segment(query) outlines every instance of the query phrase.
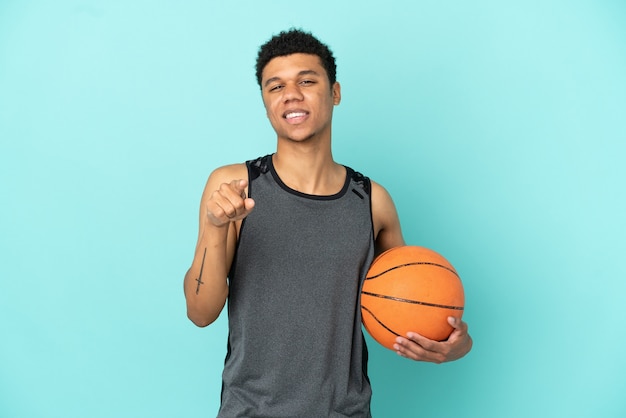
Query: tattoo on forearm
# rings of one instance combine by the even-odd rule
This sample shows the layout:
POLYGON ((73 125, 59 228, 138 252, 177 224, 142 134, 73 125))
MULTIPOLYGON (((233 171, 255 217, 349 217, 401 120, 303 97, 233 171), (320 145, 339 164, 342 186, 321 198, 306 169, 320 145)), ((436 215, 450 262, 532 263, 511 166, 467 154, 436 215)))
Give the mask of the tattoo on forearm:
POLYGON ((201 281, 204 264, 206 255, 206 247, 204 250, 203 258, 202 262, 201 267, 198 278, 195 280, 198 282, 196 291, 196 295, 199 294, 200 286, 201 285, 205 283, 201 281))

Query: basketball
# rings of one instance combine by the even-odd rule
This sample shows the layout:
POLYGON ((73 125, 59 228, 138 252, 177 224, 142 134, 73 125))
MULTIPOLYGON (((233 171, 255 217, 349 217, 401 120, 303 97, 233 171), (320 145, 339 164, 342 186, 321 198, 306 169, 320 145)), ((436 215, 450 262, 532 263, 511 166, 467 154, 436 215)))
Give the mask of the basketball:
POLYGON ((433 250, 416 246, 402 246, 387 250, 375 259, 369 269, 363 284, 361 294, 361 310, 363 323, 367 331, 378 343, 392 350, 397 336, 406 337, 407 332, 416 332, 430 339, 440 341, 446 340, 454 329, 446 319, 451 316, 461 319, 464 308, 464 290, 459 276, 453 266, 442 256, 433 250))

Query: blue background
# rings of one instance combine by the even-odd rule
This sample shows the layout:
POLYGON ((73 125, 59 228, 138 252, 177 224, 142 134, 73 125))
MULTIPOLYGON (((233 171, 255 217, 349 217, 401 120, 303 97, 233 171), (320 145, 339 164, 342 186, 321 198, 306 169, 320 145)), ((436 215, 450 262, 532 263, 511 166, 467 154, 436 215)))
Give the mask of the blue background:
POLYGON ((473 351, 461 361, 440 365, 408 362, 370 341, 375 417, 626 417, 626 380, 624 279, 626 111, 626 3, 617 0, 559 1, 319 1, 306 3, 238 1, 0 1, 0 417, 173 417, 214 416, 219 402, 221 368, 226 348, 226 322, 223 316, 210 328, 197 329, 186 318, 181 281, 194 253, 199 198, 209 172, 216 167, 273 152, 276 139, 265 116, 253 69, 257 47, 276 32, 294 26, 312 31, 335 50, 344 100, 334 113, 334 157, 384 184, 395 199, 408 243, 430 247, 445 255, 461 273, 466 290, 466 319, 475 342, 473 351))

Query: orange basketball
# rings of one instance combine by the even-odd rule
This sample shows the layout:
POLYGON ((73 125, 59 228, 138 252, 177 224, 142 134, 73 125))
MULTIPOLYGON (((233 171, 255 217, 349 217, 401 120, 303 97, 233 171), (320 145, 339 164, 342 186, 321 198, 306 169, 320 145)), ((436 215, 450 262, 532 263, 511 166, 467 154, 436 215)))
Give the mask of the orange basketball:
POLYGON ((370 335, 382 345, 392 350, 397 336, 405 337, 408 331, 416 332, 430 339, 440 341, 447 339, 453 330, 447 321, 449 315, 461 319, 464 308, 464 292, 461 280, 455 269, 444 257, 432 250, 416 246, 402 246, 388 250, 377 257, 373 262, 364 281, 361 294, 361 310, 363 324, 370 335))

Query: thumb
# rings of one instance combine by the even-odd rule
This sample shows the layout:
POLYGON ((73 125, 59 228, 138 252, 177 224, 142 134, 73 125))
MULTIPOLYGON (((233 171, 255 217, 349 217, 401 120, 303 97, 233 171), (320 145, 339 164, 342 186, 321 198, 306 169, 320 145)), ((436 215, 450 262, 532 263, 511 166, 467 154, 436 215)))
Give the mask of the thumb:
POLYGON ((454 328, 453 333, 467 333, 468 329, 468 325, 459 318, 451 316, 449 316, 448 319, 448 323, 454 328))
POLYGON ((247 212, 249 212, 253 209, 255 205, 255 201, 251 198, 245 198, 244 201, 244 207, 247 212))

